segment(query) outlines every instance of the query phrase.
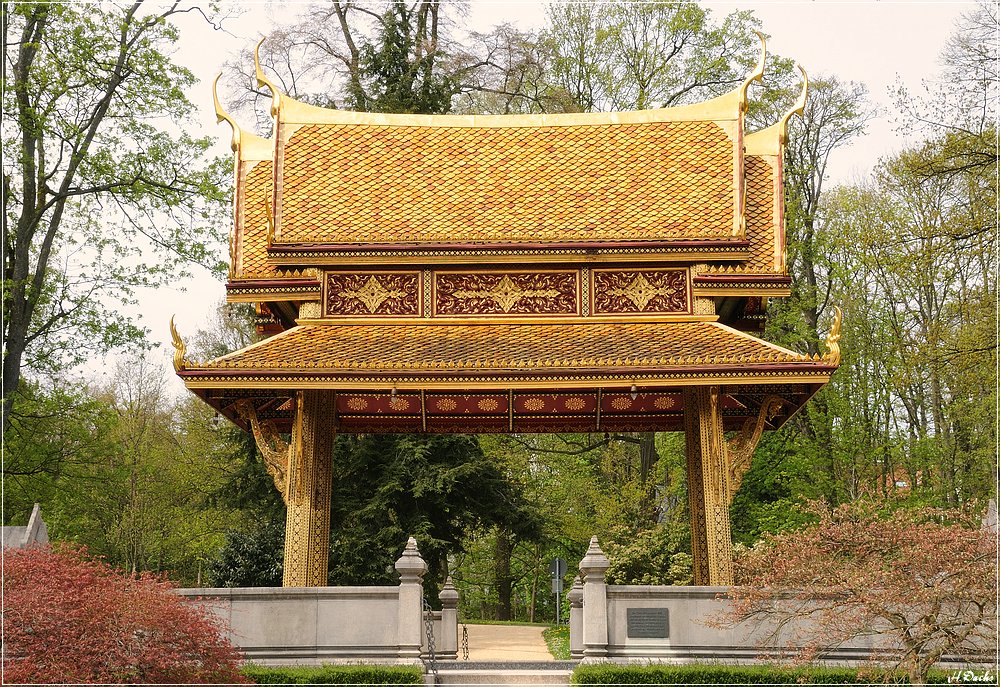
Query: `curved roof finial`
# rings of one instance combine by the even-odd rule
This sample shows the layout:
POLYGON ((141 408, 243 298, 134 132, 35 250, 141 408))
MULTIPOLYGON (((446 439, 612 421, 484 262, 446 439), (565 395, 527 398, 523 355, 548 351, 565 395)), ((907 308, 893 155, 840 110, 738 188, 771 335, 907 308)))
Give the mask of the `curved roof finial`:
POLYGON ((843 315, 842 311, 838 306, 834 306, 834 318, 824 344, 827 351, 823 357, 823 361, 835 366, 840 364, 841 357, 841 351, 839 343, 841 336, 841 328, 843 315))
POLYGON ((172 315, 169 324, 172 343, 174 348, 173 365, 176 373, 184 370, 186 366, 185 356, 186 354, 186 347, 178 332, 174 322, 175 316, 172 315))
POLYGON ((266 76, 260 63, 259 54, 259 49, 266 39, 265 35, 257 44, 254 49, 254 59, 255 73, 258 86, 267 86, 272 94, 272 102, 270 110, 272 116, 277 116, 281 103, 281 99, 282 93, 275 83, 266 76))
POLYGON ((752 81, 760 81, 763 76, 766 62, 767 52, 766 36, 762 32, 754 30, 759 38, 761 43, 760 55, 752 73, 747 77, 739 89, 740 97, 740 111, 745 112, 747 108, 747 100, 746 96, 748 87, 752 81))
POLYGON ((223 72, 220 72, 213 82, 213 97, 217 121, 220 123, 224 121, 228 122, 232 128, 231 148, 235 152, 239 149, 241 130, 235 119, 224 110, 218 96, 217 86, 223 72))
POLYGON ((796 114, 802 116, 807 99, 808 91, 808 77, 806 72, 801 65, 797 65, 802 75, 802 86, 800 94, 793 106, 789 111, 785 113, 779 121, 779 143, 784 144, 787 139, 787 129, 788 123, 791 117, 796 114))

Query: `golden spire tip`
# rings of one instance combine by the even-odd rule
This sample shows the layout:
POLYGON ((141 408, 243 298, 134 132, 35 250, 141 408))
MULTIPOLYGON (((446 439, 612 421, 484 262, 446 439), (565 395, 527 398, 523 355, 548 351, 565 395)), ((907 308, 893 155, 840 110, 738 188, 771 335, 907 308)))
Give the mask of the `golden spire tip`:
POLYGON ((224 110, 218 95, 218 83, 222 75, 220 71, 214 80, 212 85, 214 105, 218 123, 225 121, 229 123, 232 129, 231 149, 235 152, 239 149, 241 129, 233 117, 224 110))
POLYGON ((759 57, 753 71, 745 80, 739 89, 740 97, 740 111, 745 112, 747 108, 747 90, 751 82, 761 80, 763 76, 766 63, 767 49, 766 36, 760 31, 754 30, 761 42, 761 47, 759 57))
POLYGON ((173 365, 176 373, 185 369, 186 365, 185 357, 186 351, 186 347, 175 325, 175 316, 172 314, 169 325, 171 336, 173 346, 175 350, 173 360, 173 365))
POLYGON ((263 70, 260 62, 259 51, 261 46, 266 39, 266 36, 261 38, 254 48, 254 58, 255 74, 258 86, 267 86, 272 94, 271 115, 276 116, 280 109, 282 93, 275 83, 267 77, 263 70))

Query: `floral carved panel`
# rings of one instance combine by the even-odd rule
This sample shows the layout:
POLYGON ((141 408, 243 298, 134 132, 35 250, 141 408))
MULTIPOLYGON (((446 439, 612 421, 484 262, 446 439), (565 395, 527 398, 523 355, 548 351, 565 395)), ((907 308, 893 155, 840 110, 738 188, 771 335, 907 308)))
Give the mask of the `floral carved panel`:
POLYGON ((663 269, 661 270, 594 270, 593 275, 594 292, 593 313, 598 315, 633 313, 667 314, 688 312, 687 269, 663 269))
POLYGON ((420 278, 418 272, 326 272, 325 316, 410 316, 415 317, 420 315, 420 278))
POLYGON ((505 272, 435 273, 435 314, 442 316, 492 315, 577 315, 579 311, 578 284, 578 273, 574 271, 549 271, 545 272, 505 272))

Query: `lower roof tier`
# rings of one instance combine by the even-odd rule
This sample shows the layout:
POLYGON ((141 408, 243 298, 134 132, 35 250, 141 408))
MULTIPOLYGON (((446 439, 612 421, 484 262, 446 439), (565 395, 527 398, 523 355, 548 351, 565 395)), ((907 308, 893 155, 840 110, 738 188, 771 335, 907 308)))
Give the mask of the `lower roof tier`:
POLYGON ((333 389, 340 432, 444 432, 503 433, 507 432, 668 431, 682 428, 684 387, 720 385, 727 429, 737 429, 755 416, 767 395, 782 398, 782 408, 769 425, 778 428, 828 380, 836 365, 828 361, 802 356, 716 322, 603 322, 591 324, 444 324, 417 321, 380 324, 302 324, 247 348, 203 364, 182 363, 178 373, 189 388, 238 425, 247 426, 235 409, 239 400, 251 399, 261 419, 275 420, 281 432, 287 429, 295 392, 304 389, 333 389))

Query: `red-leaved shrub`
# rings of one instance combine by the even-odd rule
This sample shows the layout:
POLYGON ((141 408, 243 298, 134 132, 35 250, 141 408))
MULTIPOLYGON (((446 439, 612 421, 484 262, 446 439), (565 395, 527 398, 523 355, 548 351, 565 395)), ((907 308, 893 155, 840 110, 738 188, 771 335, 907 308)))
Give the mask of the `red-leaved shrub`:
POLYGON ((84 550, 62 546, 6 550, 3 568, 4 683, 246 683, 239 671, 240 656, 222 635, 209 613, 171 593, 169 583, 148 574, 136 579, 123 575, 103 563, 88 558, 84 550))

